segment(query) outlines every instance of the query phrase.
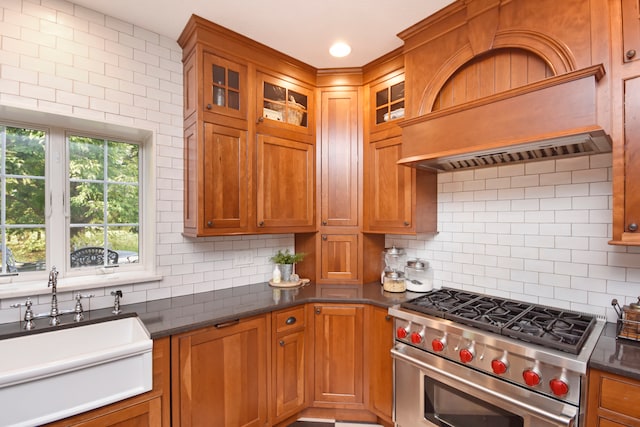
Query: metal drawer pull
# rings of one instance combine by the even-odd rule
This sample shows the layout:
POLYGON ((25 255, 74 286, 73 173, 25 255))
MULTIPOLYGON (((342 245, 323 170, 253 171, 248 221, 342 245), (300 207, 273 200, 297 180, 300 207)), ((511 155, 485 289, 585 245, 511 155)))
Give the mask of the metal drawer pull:
POLYGON ((239 319, 235 319, 230 321, 217 324, 214 326, 218 329, 224 328, 236 325, 241 321, 239 319))
POLYGON ((287 318, 285 322, 287 325, 291 325, 295 324, 297 320, 295 316, 290 316, 292 317, 287 318))

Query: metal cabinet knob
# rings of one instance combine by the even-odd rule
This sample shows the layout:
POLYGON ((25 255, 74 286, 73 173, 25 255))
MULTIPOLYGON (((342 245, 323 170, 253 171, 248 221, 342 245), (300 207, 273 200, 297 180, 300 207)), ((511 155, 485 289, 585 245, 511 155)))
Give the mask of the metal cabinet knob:
POLYGON ((208 221, 207 224, 208 227, 213 227, 213 221, 208 221))
POLYGON ((637 231, 638 229, 638 224, 634 223, 632 223, 628 225, 628 231, 633 232, 637 231))
POLYGON ((265 117, 261 116, 257 119, 257 123, 262 123, 264 122, 264 118, 265 117))
POLYGON ((322 235, 322 239, 323 241, 327 241, 328 238, 327 235, 322 235))
POLYGON ((632 49, 630 50, 628 50, 625 54, 626 59, 628 60, 633 59, 636 55, 636 50, 632 49))
POLYGON ((279 343, 280 346, 283 347, 284 347, 285 343, 283 340, 280 340, 279 343))
POLYGON ((264 225, 264 221, 260 221, 258 224, 259 227, 264 227, 265 223, 264 225))
POLYGON ((410 222, 408 221, 404 221, 404 226, 410 226, 410 222))
POLYGON ((323 220, 322 223, 323 226, 327 226, 328 222, 325 220, 323 220))
POLYGON ((212 109, 212 104, 207 104, 206 107, 209 111, 210 110, 212 109))
POLYGON ((320 307, 316 307, 315 309, 315 313, 317 314, 321 314, 321 309, 320 307))

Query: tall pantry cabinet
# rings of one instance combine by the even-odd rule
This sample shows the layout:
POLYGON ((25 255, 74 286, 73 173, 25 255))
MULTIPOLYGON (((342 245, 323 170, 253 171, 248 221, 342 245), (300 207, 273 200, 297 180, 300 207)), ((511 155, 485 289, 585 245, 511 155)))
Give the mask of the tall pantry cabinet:
POLYGON ((368 236, 362 232, 363 198, 363 174, 362 170, 363 148, 363 93, 360 70, 344 70, 338 73, 334 71, 318 71, 318 109, 319 113, 317 157, 317 216, 318 234, 296 234, 296 250, 313 255, 296 267, 301 277, 309 277, 317 283, 336 283, 353 284, 370 282, 379 278, 379 255, 384 247, 384 236, 368 236))

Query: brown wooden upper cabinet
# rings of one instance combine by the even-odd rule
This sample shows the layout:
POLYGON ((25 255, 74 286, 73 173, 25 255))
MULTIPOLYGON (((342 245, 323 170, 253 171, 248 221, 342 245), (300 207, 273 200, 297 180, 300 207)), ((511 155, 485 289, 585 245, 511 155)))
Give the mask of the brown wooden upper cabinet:
POLYGON ((238 234, 315 232, 315 142, 314 93, 315 69, 224 28, 194 15, 187 24, 178 41, 183 50, 184 102, 184 234, 191 237, 238 234), (269 74, 261 71, 269 68, 269 74))
POLYGON ((402 157, 402 143, 401 128, 396 124, 404 118, 405 97, 404 74, 395 70, 373 82, 369 87, 369 143, 365 145, 364 160, 364 197, 367 202, 364 205, 364 231, 368 233, 395 234, 415 234, 419 232, 435 232, 437 227, 436 174, 396 164, 402 157))
POLYGON ((624 214, 614 212, 614 240, 618 230, 622 229, 621 241, 630 244, 640 244, 640 171, 638 167, 640 163, 640 77, 635 77, 624 81, 624 95, 625 101, 624 110, 624 194, 614 194, 615 198, 624 197, 624 214), (620 218, 624 218, 620 225, 620 218))

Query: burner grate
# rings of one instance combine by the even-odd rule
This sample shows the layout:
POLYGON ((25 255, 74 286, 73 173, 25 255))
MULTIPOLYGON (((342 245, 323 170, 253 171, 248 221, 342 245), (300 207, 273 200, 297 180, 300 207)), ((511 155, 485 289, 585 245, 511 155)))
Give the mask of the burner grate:
POLYGON ((403 308, 461 323, 472 327, 569 353, 578 354, 597 320, 595 316, 528 303, 448 288, 442 288, 430 292, 419 297, 401 304, 403 308))

